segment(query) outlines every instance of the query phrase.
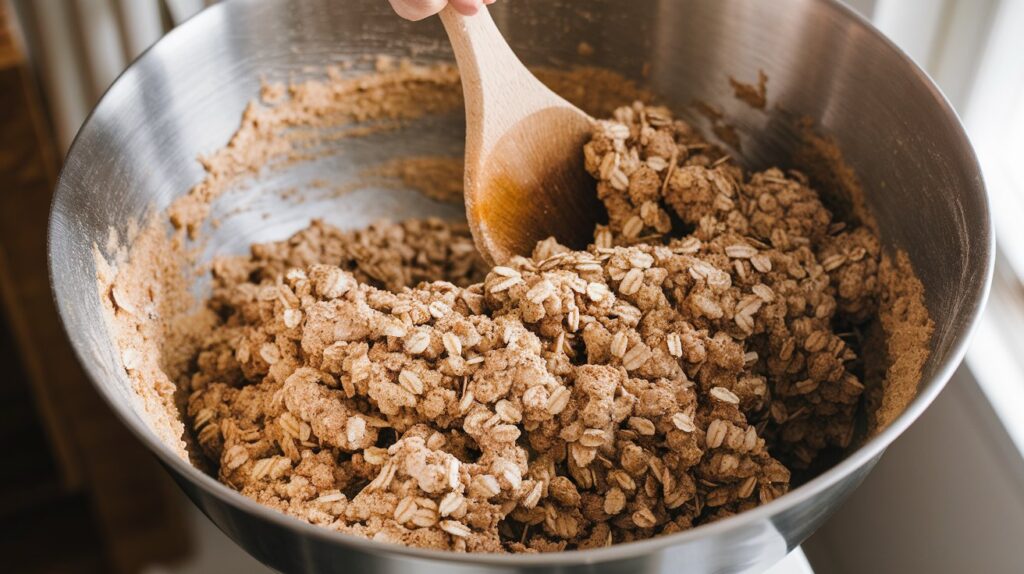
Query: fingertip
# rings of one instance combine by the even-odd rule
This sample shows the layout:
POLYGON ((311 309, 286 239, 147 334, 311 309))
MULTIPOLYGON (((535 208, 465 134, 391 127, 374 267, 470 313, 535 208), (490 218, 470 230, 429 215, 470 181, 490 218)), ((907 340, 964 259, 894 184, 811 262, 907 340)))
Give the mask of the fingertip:
POLYGON ((389 2, 396 13, 403 18, 412 21, 419 21, 434 15, 444 8, 446 3, 445 0, 389 0, 389 2))
POLYGON ((482 0, 450 0, 450 4, 461 14, 465 16, 472 16, 478 13, 482 4, 482 0))

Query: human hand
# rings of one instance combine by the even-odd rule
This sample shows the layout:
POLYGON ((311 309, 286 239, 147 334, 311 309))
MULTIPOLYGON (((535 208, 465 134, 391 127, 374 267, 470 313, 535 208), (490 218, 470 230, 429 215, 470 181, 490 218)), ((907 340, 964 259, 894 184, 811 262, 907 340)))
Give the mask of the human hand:
POLYGON ((477 13, 481 6, 493 4, 496 0, 449 0, 414 0, 388 0, 397 14, 403 18, 414 21, 422 20, 438 13, 449 3, 460 13, 467 16, 471 16, 477 13))

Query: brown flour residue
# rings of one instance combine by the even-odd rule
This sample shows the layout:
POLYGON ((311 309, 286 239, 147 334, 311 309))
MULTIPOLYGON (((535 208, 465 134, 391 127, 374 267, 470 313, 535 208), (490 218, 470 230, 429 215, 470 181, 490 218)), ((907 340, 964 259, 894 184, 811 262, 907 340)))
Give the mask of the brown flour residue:
POLYGON ((404 63, 384 72, 351 77, 334 71, 326 81, 313 80, 288 86, 286 99, 282 99, 283 88, 274 85, 266 86, 261 90, 270 103, 252 103, 244 110, 240 127, 225 147, 199 159, 208 176, 167 210, 171 221, 177 228, 185 228, 192 237, 209 214, 210 204, 240 177, 252 176, 268 166, 287 158, 299 160, 316 155, 309 150, 325 136, 319 130, 329 127, 344 128, 334 137, 356 137, 371 133, 376 129, 394 129, 398 122, 458 109, 462 101, 457 70, 453 66, 420 67, 404 63), (382 127, 356 125, 381 120, 392 121, 382 127))
POLYGON ((537 77, 551 89, 593 117, 600 118, 611 116, 617 108, 625 103, 636 101, 655 102, 659 99, 648 90, 640 87, 634 82, 613 71, 596 67, 583 66, 566 71, 541 68, 532 70, 537 77))
POLYGON ((712 127, 713 133, 724 143, 738 152, 742 152, 742 142, 738 131, 735 127, 723 122, 715 122, 712 127))
POLYGON ((711 131, 719 140, 737 151, 741 151, 742 145, 739 132, 736 128, 725 121, 724 114, 720 108, 714 105, 701 101, 694 101, 693 106, 696 111, 708 119, 711 131))
POLYGON ((812 119, 804 117, 796 120, 795 125, 801 145, 795 150, 793 159, 794 163, 807 173, 822 191, 823 197, 840 218, 863 223, 877 232, 877 223, 866 202, 863 189, 855 172, 846 162, 841 150, 834 139, 820 133, 812 119))
POLYGON ((138 396, 143 417, 160 439, 180 456, 187 459, 186 436, 179 412, 183 403, 181 382, 178 378, 186 369, 198 348, 200 339, 217 324, 216 317, 206 308, 196 309, 189 288, 193 274, 189 269, 192 260, 180 237, 167 237, 163 216, 152 216, 149 222, 130 238, 131 250, 127 253, 108 249, 106 258, 97 247, 94 254, 101 300, 107 312, 108 331, 120 352, 121 362, 138 396))
POLYGON ((885 336, 886 352, 890 360, 886 373, 881 402, 874 416, 872 428, 875 433, 883 429, 903 412, 916 395, 923 367, 928 358, 931 338, 934 331, 934 324, 924 304, 924 287, 914 273, 908 255, 901 251, 892 256, 883 257, 878 274, 882 287, 880 317, 885 336))
POLYGON ((366 170, 360 175, 371 180, 382 178, 401 182, 404 186, 413 189, 434 200, 449 203, 461 203, 463 199, 463 180, 464 166, 462 157, 435 156, 418 156, 397 158, 366 170))
MULTIPOLYGON (((345 233, 320 222, 281 242, 253 246, 250 255, 215 260, 212 297, 197 308, 187 291, 197 270, 192 244, 216 196, 265 168, 317 154, 317 142, 395 128, 404 120, 455 110, 462 101, 451 67, 422 68, 387 60, 373 76, 350 77, 335 71, 327 80, 263 89, 264 103, 250 106, 229 146, 203 159, 209 177, 169 209, 173 235, 157 217, 133 240, 131 252, 109 266, 97 256, 98 279, 123 364, 157 433, 181 454, 204 458, 221 480, 256 500, 314 524, 382 541, 467 551, 543 551, 595 547, 674 532, 749 509, 787 492, 792 468, 810 468, 821 452, 848 447, 867 378, 860 367, 861 336, 879 314, 892 359, 877 419, 883 426, 912 398, 931 334, 920 287, 903 255, 887 259, 868 220, 835 217, 819 200, 814 178, 775 169, 749 174, 664 108, 616 105, 651 96, 609 71, 541 72, 544 81, 602 121, 583 154, 610 216, 589 250, 575 253, 550 240, 538 244, 532 255, 489 270, 476 253, 466 225, 429 220, 381 224, 345 233), (189 430, 183 443, 181 409, 189 430)), ((449 158, 404 158, 367 171, 442 198, 460 194, 461 169, 449 158)))
POLYGON ((759 70, 757 84, 742 83, 731 76, 728 78, 730 84, 733 88, 735 97, 754 108, 764 110, 767 103, 767 86, 768 78, 763 70, 759 70))

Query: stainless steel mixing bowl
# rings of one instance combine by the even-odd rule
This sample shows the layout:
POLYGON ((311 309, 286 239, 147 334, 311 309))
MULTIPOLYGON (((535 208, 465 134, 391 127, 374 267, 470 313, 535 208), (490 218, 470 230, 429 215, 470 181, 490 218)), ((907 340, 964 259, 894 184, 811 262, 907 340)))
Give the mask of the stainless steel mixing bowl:
MULTIPOLYGON (((595 63, 641 81, 646 63, 648 85, 684 115, 702 125, 689 105, 695 100, 717 103, 745 135, 744 151, 750 164, 788 163, 797 143, 787 114, 807 114, 835 139, 863 183, 887 245, 905 248, 924 283, 936 330, 917 398, 894 423, 827 472, 763 507, 686 532, 603 549, 540 555, 460 555, 379 544, 314 527, 256 504, 174 456, 138 418, 137 403, 106 333, 94 276, 93 244, 104 245, 111 226, 121 231, 153 209, 161 209, 204 176, 195 156, 225 144, 247 102, 257 94, 259 78, 284 79, 337 60, 378 53, 405 55, 413 44, 420 60, 450 59, 440 22, 405 23, 391 14, 383 0, 229 0, 205 11, 161 40, 116 81, 78 134, 60 178, 49 231, 51 275, 56 301, 70 338, 94 384, 130 429, 155 453, 191 498, 219 527, 260 560, 279 570, 343 572, 384 571, 464 573, 484 571, 717 572, 758 571, 773 563, 811 534, 862 480, 888 446, 935 398, 961 359, 970 332, 986 297, 993 261, 993 241, 984 186, 972 149, 954 112, 927 76, 874 28, 837 2, 822 0, 561 0, 518 0, 495 4, 493 14, 514 48, 528 64, 560 67, 595 63), (770 108, 762 113, 733 100, 726 75, 754 79, 760 69, 768 74, 770 108), (597 49, 591 57, 576 53, 581 40, 597 49)), ((341 144, 346 152, 286 170, 243 192, 262 209, 229 217, 213 233, 208 252, 240 251, 253 241, 283 238, 319 215, 342 227, 361 226, 381 216, 401 217, 445 210, 438 204, 386 189, 366 190, 338 198, 291 204, 261 190, 302 182, 317 173, 344 180, 362 166, 401 154, 460 153, 462 122, 455 114, 420 124, 414 137, 404 131, 341 144)))

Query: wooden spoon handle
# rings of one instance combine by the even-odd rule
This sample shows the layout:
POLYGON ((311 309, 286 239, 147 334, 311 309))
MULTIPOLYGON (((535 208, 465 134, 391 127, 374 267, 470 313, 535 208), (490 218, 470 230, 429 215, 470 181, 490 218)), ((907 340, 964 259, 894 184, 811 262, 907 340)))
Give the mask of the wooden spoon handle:
POLYGON ((523 118, 542 108, 561 104, 570 105, 536 79, 516 56, 498 29, 486 7, 482 7, 475 16, 463 16, 450 5, 441 11, 440 16, 450 40, 460 72, 466 105, 468 134, 479 133, 484 140, 480 142, 486 150, 494 143, 491 139, 505 132, 523 118))

